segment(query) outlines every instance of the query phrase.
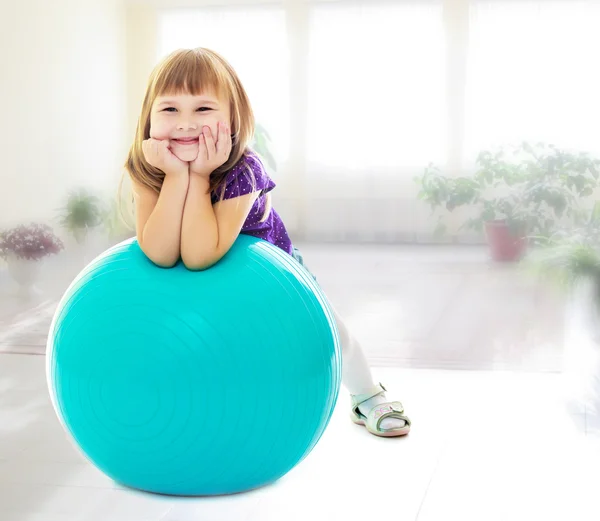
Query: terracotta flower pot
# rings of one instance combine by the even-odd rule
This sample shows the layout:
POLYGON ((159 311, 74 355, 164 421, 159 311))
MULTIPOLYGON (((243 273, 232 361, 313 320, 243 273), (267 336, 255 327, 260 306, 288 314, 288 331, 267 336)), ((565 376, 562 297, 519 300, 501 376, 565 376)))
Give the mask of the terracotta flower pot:
POLYGON ((491 256, 494 261, 505 262, 512 262, 521 259, 527 248, 527 239, 525 231, 515 234, 504 220, 496 220, 494 221, 489 221, 485 223, 485 230, 491 256))

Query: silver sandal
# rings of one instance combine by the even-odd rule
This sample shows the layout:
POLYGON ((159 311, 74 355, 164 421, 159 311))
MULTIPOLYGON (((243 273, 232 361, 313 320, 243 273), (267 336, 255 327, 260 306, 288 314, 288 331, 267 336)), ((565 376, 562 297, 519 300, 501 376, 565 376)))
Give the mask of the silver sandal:
POLYGON ((380 383, 364 394, 356 395, 351 395, 352 403, 352 408, 350 414, 351 419, 355 424, 365 426, 370 433, 381 437, 391 437, 402 436, 408 434, 411 426, 411 421, 404 413, 404 409, 402 403, 398 401, 388 402, 380 404, 372 408, 366 417, 359 409, 359 406, 366 401, 388 390, 380 383), (393 429, 383 429, 379 426, 385 418, 394 418, 406 421, 405 427, 393 429))

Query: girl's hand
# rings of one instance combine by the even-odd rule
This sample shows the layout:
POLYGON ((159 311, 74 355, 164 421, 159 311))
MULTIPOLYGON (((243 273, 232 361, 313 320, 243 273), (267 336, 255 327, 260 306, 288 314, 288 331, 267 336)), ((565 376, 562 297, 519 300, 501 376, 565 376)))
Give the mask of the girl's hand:
POLYGON ((150 165, 163 171, 167 176, 180 175, 189 175, 189 167, 188 163, 181 160, 169 149, 169 141, 150 138, 142 142, 142 149, 146 160, 150 165))
POLYGON ((213 171, 226 162, 231 152, 232 146, 231 138, 228 126, 221 122, 218 126, 218 133, 216 137, 216 143, 209 126, 205 126, 199 140, 198 156, 194 161, 190 163, 190 174, 196 174, 208 179, 213 171))

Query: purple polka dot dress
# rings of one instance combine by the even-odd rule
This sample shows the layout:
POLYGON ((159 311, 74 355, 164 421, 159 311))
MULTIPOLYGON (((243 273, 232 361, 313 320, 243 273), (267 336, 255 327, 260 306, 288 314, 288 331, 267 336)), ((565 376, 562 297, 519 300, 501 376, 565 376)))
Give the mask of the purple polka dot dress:
POLYGON ((288 253, 293 256, 294 249, 286 228, 279 214, 272 207, 265 219, 263 219, 268 194, 276 185, 267 172, 258 156, 252 152, 247 152, 231 170, 226 177, 224 193, 220 187, 211 196, 213 204, 222 199, 230 199, 251 193, 253 190, 260 191, 260 195, 254 203, 240 232, 268 241, 288 253))

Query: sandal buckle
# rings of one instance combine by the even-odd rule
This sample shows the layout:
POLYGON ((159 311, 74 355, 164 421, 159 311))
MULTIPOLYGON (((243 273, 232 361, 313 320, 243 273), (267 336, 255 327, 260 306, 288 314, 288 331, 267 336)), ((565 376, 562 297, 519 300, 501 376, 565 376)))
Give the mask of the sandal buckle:
POLYGON ((374 411, 374 418, 377 419, 381 417, 381 416, 390 412, 394 412, 395 408, 390 405, 386 405, 384 406, 379 408, 374 411))

